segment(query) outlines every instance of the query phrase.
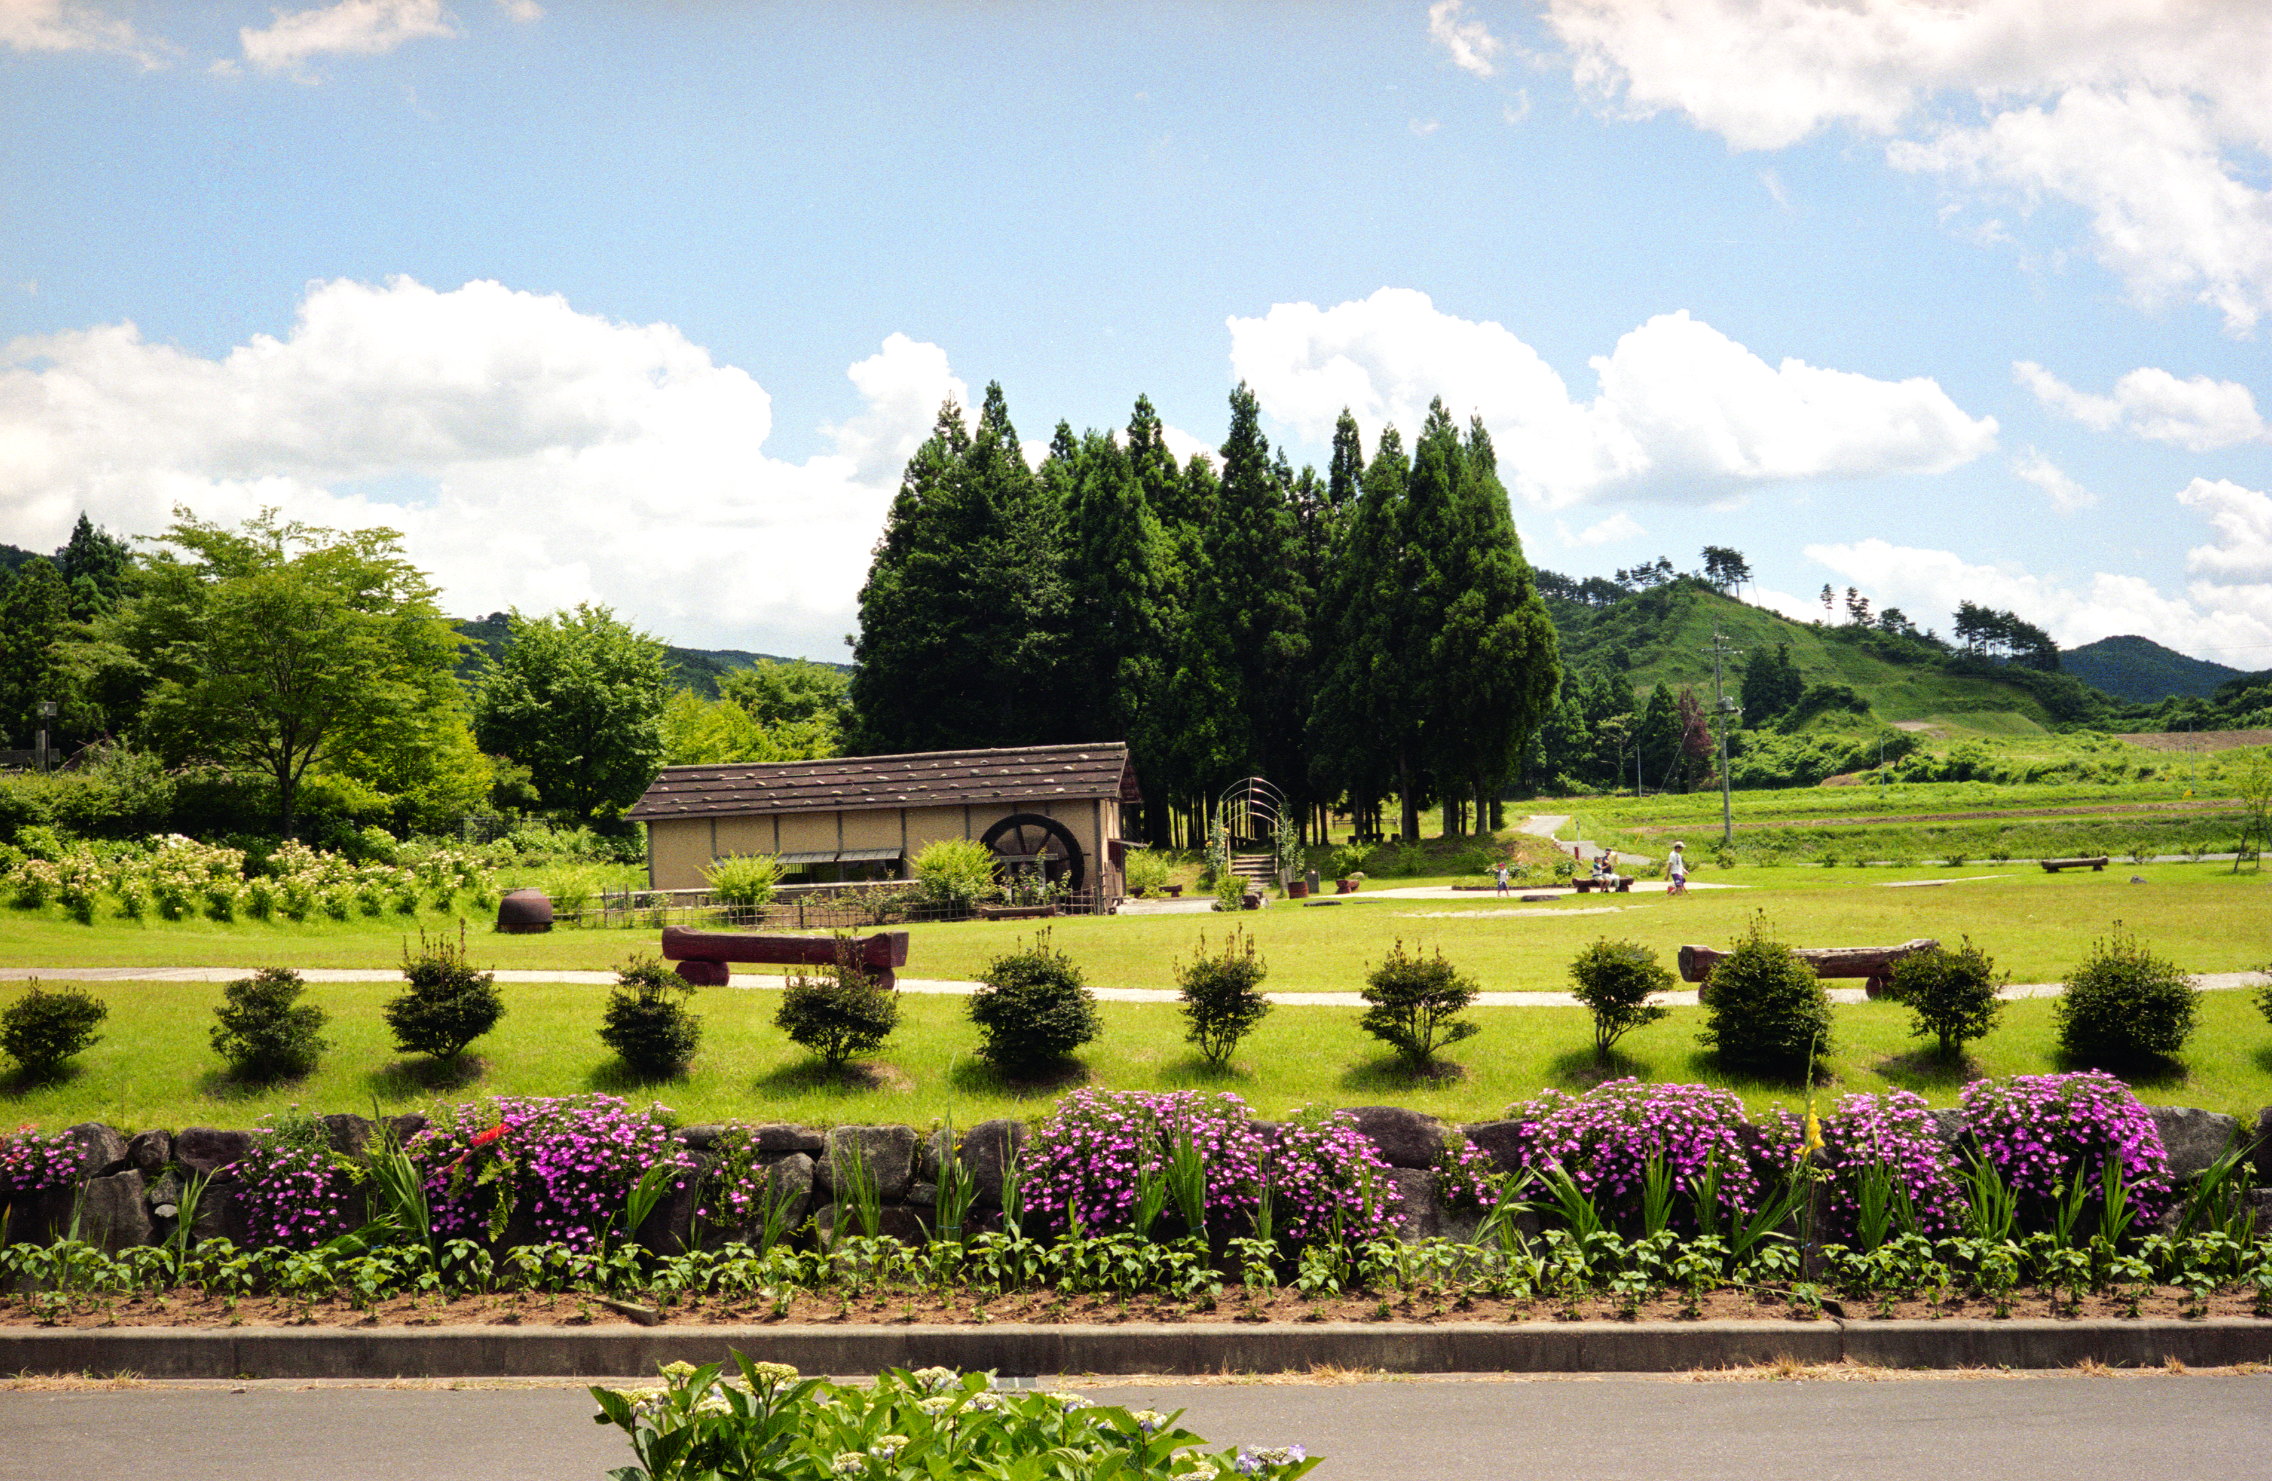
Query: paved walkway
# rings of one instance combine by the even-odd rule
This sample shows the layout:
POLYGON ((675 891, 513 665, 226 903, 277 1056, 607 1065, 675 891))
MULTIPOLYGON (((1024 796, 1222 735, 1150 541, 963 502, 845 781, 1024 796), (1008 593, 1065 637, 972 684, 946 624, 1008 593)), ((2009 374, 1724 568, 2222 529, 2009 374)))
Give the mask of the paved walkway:
MULTIPOLYGON (((131 967, 0 967, 0 982, 30 980, 111 983, 221 983, 252 975, 252 967, 139 968, 131 967)), ((613 985, 617 975, 611 971, 497 970, 494 979, 505 984, 558 983, 597 986, 613 985)), ((1475 998, 1478 1007, 1580 1007, 1574 994, 1563 991, 1484 991, 1475 998)), ((301 976, 310 983, 400 983, 403 974, 392 969, 302 969, 301 976)), ((1283 991, 1264 994, 1271 1003, 1294 1006, 1363 1007, 1364 1000, 1357 992, 1283 991)), ((2272 976, 2262 972, 2197 973, 2193 981, 2205 991, 2237 990, 2272 983, 2272 976)), ((968 996, 981 985, 972 981, 902 977, 897 988, 906 993, 968 996)), ((1179 993, 1170 989, 1097 987, 1090 989, 1100 1001, 1163 1003, 1179 1002, 1179 993)), ((2055 997, 2063 991, 2062 983, 2008 984, 1998 995, 2008 1000, 2055 997)), ((782 976, 734 973, 728 986, 748 990, 778 990, 786 983, 782 976)), ((1659 993, 1653 1000, 1667 1006, 1697 1006, 1699 999, 1694 988, 1659 993)), ((1832 1003, 1853 1004, 1868 1001, 1864 988, 1831 986, 1825 992, 1832 1003)))
MULTIPOLYGON (((1885 1377, 1880 1381, 1689 1380, 1681 1377, 1437 1378, 1345 1384, 1073 1380, 1102 1402, 1184 1412, 1184 1423, 1214 1446, 1300 1444, 1325 1458, 1313 1481, 1493 1481, 1514 1476, 1597 1481, 1995 1481, 2043 1477, 2087 1481, 2263 1475, 2272 1376, 2199 1373, 2190 1375, 1885 1377)), ((591 1423, 592 1402, 579 1386, 434 1389, 253 1385, 157 1385, 116 1392, 0 1392, 0 1481, 160 1476, 172 1481, 576 1481, 633 1461, 618 1431, 591 1423)))

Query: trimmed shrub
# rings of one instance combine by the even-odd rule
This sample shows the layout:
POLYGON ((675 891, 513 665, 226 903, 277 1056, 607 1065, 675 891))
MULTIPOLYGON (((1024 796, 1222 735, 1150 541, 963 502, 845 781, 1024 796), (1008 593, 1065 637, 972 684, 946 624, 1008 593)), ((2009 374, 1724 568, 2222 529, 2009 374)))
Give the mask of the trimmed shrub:
POLYGON ((2156 955, 2117 924, 2107 939, 2094 944, 2082 965, 2069 977, 2063 994, 2053 1007, 2063 1050, 2075 1060, 2088 1065, 2119 1066, 2145 1063, 2179 1053, 2195 1027, 2198 1012, 2197 993, 2191 978, 2170 961, 2156 955))
POLYGON ((1367 1033, 1389 1044, 1413 1071, 1424 1071, 1434 1064, 1438 1050, 1476 1035, 1480 1025, 1459 1016, 1471 1005, 1479 989, 1473 980, 1460 975, 1439 952, 1426 957, 1406 952, 1400 939, 1382 963, 1369 975, 1362 996, 1369 1005, 1359 1024, 1367 1033))
POLYGON ((1914 1017, 1913 1036, 1935 1038, 1942 1057, 1956 1058, 1966 1042, 1985 1037, 1993 1028, 2003 1007, 1996 990, 2006 978, 1998 976, 1993 959, 1966 938, 1958 949, 1937 948, 1900 959, 1891 973, 1890 996, 1910 1009, 1914 1017))
POLYGON ((618 970, 618 982, 610 993, 598 1037, 636 1074, 644 1078, 665 1078, 681 1073, 694 1056, 700 1041, 701 1019, 686 1006, 694 988, 665 962, 637 956, 618 970))
POLYGON ((1707 1026, 1699 1037, 1727 1069, 1792 1080, 1805 1075, 1811 1057, 1822 1058, 1830 1054, 1832 1017, 1828 998, 1812 968, 1786 945, 1766 938, 1764 920, 1755 919, 1744 938, 1715 966, 1699 993, 1707 1010, 1707 1026))
POLYGON ((1101 1032, 1101 1021, 1078 966, 1052 946, 1046 930, 1028 944, 993 959, 980 971, 981 985, 970 998, 969 1013, 981 1036, 980 1054, 1002 1072, 1015 1076, 1032 1074, 1061 1062, 1101 1032))
POLYGON ((330 1045, 320 1034, 329 1017, 320 1007, 299 1002, 306 985, 294 969, 262 968, 255 976, 232 981, 224 987, 225 1002, 215 1010, 216 1024, 210 1032, 210 1041, 238 1078, 256 1080, 294 1078, 310 1072, 330 1045))
POLYGON ((1268 972, 1251 939, 1235 927, 1219 952, 1210 955, 1203 935, 1193 959, 1177 967, 1182 1012, 1188 1024, 1187 1041, 1196 1046, 1205 1060, 1217 1066, 1226 1065, 1239 1042, 1272 1010, 1260 986, 1268 972))
POLYGON ((764 906, 772 901, 781 873, 781 864, 776 856, 764 854, 726 856, 712 861, 703 871, 714 899, 723 904, 745 907, 764 906))
POLYGON ((798 972, 789 978, 774 1021, 790 1040, 820 1057, 830 1067, 840 1066, 853 1055, 873 1053, 883 1046, 899 1022, 900 1002, 897 991, 883 987, 853 963, 849 946, 840 942, 838 963, 815 973, 798 972))
POLYGON ((1596 1056, 1606 1061, 1615 1042, 1626 1033, 1666 1017, 1670 1009, 1648 1002, 1653 994, 1673 988, 1675 977, 1650 949, 1633 942, 1599 939, 1578 954, 1570 967, 1577 997, 1593 1016, 1596 1056))
POLYGON ((65 1062, 100 1040, 96 1028, 107 1016, 107 1005, 82 990, 73 988, 52 991, 41 988, 35 978, 25 993, 0 1014, 0 1051, 15 1061, 26 1078, 47 1079, 55 1075, 65 1062))
POLYGON ((991 850, 973 839, 944 839, 928 844, 916 855, 911 868, 925 904, 964 911, 996 892, 995 860, 991 850))
POLYGON ((1149 897, 1162 891, 1171 881, 1171 869, 1166 859, 1152 850, 1131 850, 1126 856, 1124 869, 1126 886, 1131 894, 1141 897, 1149 897))
POLYGON ((442 1060, 454 1060, 471 1041, 490 1032, 505 1013, 505 1004, 491 973, 475 971, 468 963, 463 926, 455 943, 444 933, 430 939, 421 930, 419 950, 415 956, 405 947, 404 973, 408 984, 404 993, 388 1002, 382 1010, 401 1052, 427 1054, 442 1060))

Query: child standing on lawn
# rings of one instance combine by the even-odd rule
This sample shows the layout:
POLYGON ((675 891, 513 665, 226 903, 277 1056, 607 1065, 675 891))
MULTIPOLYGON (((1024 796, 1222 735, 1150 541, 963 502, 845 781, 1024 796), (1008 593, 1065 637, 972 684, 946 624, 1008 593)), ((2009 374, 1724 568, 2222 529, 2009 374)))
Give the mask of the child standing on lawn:
POLYGON ((1672 846, 1668 862, 1669 884, 1667 894, 1672 895, 1685 895, 1687 888, 1687 868, 1684 850, 1684 843, 1676 841, 1672 846))

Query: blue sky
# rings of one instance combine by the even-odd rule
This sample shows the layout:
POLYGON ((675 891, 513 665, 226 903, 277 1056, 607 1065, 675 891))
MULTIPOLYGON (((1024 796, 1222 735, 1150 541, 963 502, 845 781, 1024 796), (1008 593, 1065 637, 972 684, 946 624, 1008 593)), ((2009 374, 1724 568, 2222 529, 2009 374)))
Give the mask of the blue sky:
POLYGON ((1141 390, 1196 447, 1219 439, 1229 387, 1246 377, 1298 461, 1315 457, 1337 406, 1407 427, 1432 394, 1494 426, 1532 560, 1580 575, 1729 543, 1750 555, 1763 599, 1803 611, 1823 583, 1859 588, 1941 628, 1959 597, 2012 606, 2071 643, 2130 630, 2245 669, 2272 665, 2272 473, 2263 319, 2272 311, 2272 27, 2248 4, 1979 0, 1926 24, 1896 0, 1547 0, 1541 5, 606 5, 374 0, 304 6, 0 0, 0 540, 52 546, 83 506, 115 527, 153 533, 177 502, 225 519, 271 504, 320 523, 397 525, 461 611, 606 600, 674 641, 836 656, 900 458, 947 394, 1002 381, 1023 435, 1120 422, 1141 390))

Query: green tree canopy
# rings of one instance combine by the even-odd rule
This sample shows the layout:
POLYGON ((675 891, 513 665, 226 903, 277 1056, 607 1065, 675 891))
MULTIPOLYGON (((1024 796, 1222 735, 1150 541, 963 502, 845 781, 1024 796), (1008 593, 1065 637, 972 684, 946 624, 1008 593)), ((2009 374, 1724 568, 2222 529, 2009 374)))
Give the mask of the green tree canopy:
POLYGON ((528 767, 545 806, 583 818, 630 806, 652 780, 663 758, 662 712, 671 690, 663 645, 602 607, 583 605, 536 619, 509 613, 512 640, 474 697, 474 728, 482 748, 528 767))

